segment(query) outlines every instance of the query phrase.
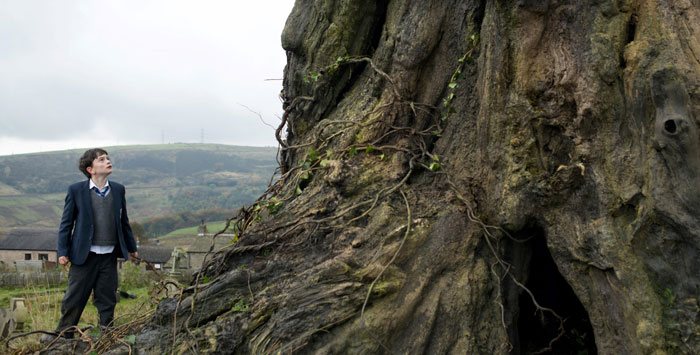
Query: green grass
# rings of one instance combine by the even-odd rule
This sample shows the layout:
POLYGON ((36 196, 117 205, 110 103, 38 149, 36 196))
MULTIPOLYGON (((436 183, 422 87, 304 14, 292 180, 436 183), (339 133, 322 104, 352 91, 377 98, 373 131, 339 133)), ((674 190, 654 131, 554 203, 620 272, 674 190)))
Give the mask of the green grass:
MULTIPOLYGON (((22 288, 8 287, 0 288, 0 308, 8 308, 10 305, 10 298, 26 297, 37 291, 32 288, 22 288)), ((65 289, 65 286, 59 286, 51 288, 42 288, 42 290, 61 290, 65 289)))
MULTIPOLYGON (((173 247, 188 248, 199 239, 202 238, 197 236, 197 227, 190 227, 176 230, 162 237, 158 238, 161 246, 168 247, 173 247)), ((227 223, 224 221, 215 222, 207 223, 207 228, 210 233, 216 233, 222 230, 227 223)), ((221 242, 227 240, 220 236, 217 241, 221 242)), ((230 226, 226 233, 231 233, 230 226)))
MULTIPOLYGON (((198 227, 189 227, 187 228, 183 228, 172 232, 164 236, 158 238, 161 246, 172 247, 180 247, 189 248, 197 239, 201 239, 197 235, 198 227)), ((216 222, 211 222, 207 223, 208 233, 216 233, 225 227, 225 221, 218 221, 216 222)), ((226 233, 232 233, 229 229, 226 233)))
MULTIPOLYGON (((8 308, 10 297, 23 297, 27 313, 25 325, 22 332, 29 332, 39 330, 52 331, 56 328, 60 315, 60 307, 66 285, 53 287, 41 286, 32 286, 24 288, 0 288, 0 306, 8 308)), ((128 292, 137 296, 135 299, 122 298, 116 305, 114 322, 116 326, 126 324, 155 309, 155 301, 150 293, 151 285, 144 287, 128 289, 128 292)), ((20 338, 12 342, 11 347, 21 353, 30 353, 40 350, 43 346, 39 343, 40 334, 20 338)), ((90 299, 82 315, 79 327, 84 328, 98 324, 99 317, 96 309, 90 299)), ((7 351, 11 350, 0 347, 0 351, 7 351)))
MULTIPOLYGON (((24 298, 26 307, 29 311, 30 322, 27 323, 25 331, 40 330, 53 330, 58 323, 60 315, 60 305, 66 289, 66 285, 48 287, 42 286, 31 286, 24 288, 0 288, 0 308, 9 308, 11 298, 24 298)), ((136 307, 140 307, 145 302, 149 300, 149 287, 142 287, 138 288, 125 290, 138 296, 134 299, 122 298, 118 303, 115 312, 115 318, 127 314, 136 307)), ((80 326, 94 325, 98 323, 98 315, 97 310, 92 303, 92 298, 85 309, 81 318, 80 326)), ((121 324, 125 323, 129 320, 122 317, 121 324)))
POLYGON ((180 236, 172 236, 168 238, 160 240, 160 246, 169 247, 173 247, 188 248, 196 241, 198 237, 196 235, 192 236, 186 235, 180 236))
MULTIPOLYGON (((191 236, 197 236, 199 226, 195 226, 193 227, 183 228, 171 232, 159 238, 160 239, 166 239, 174 237, 191 236)), ((208 222, 207 225, 208 233, 217 233, 221 231, 225 227, 226 221, 217 221, 215 222, 208 222)))

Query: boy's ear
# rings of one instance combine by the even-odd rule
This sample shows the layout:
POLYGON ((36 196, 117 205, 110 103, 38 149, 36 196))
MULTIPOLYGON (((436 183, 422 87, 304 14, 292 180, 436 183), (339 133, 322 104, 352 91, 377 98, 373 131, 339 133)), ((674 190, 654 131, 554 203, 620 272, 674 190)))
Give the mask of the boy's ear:
POLYGON ((91 176, 92 174, 92 172, 93 168, 94 167, 90 166, 86 168, 86 170, 91 176))

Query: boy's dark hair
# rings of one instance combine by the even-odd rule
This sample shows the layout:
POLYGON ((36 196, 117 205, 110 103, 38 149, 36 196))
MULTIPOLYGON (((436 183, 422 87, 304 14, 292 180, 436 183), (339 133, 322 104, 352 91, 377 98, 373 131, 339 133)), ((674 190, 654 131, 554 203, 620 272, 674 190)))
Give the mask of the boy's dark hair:
POLYGON ((87 178, 91 178, 90 173, 86 169, 92 166, 92 163, 98 156, 106 154, 108 155, 108 152, 106 150, 99 148, 94 148, 88 150, 84 152, 79 161, 79 169, 87 178))

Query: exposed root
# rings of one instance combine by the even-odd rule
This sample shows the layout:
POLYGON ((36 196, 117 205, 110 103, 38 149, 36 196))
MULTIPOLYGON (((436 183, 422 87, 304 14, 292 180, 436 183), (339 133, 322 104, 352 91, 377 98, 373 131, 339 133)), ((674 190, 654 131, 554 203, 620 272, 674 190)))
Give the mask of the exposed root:
MULTIPOLYGON (((457 199, 463 202, 467 210, 467 216, 470 221, 480 226, 484 234, 484 239, 497 264, 501 266, 504 277, 509 277, 520 289, 528 294, 535 307, 538 312, 546 312, 554 316, 559 322, 559 334, 551 340, 548 347, 542 349, 537 353, 550 351, 553 344, 564 335, 564 326, 563 328, 564 319, 552 309, 540 305, 531 291, 515 277, 511 271, 512 265, 501 258, 499 253, 491 241, 499 239, 492 234, 490 230, 502 231, 506 235, 512 240, 519 241, 511 236, 500 227, 487 225, 480 220, 474 213, 470 203, 463 197, 453 182, 448 180, 448 184, 456 195, 457 199)), ((505 309, 499 301, 503 328, 507 331, 507 326, 505 320, 505 309)), ((498 273, 492 266, 490 271, 500 280, 502 280, 498 273)), ((501 281, 497 286, 497 292, 499 299, 501 296, 501 281)), ((507 347, 512 350, 512 344, 508 341, 507 347)))
POLYGON ((411 232, 412 216, 410 205, 406 196, 403 190, 399 190, 404 200, 407 213, 407 218, 406 231, 396 251, 388 263, 384 265, 384 266, 372 282, 368 288, 367 294, 363 303, 360 314, 360 318, 361 326, 365 329, 367 334, 371 337, 385 350, 390 353, 394 353, 379 340, 379 339, 367 329, 364 313, 374 286, 388 268, 395 260, 399 254, 404 244, 411 232))

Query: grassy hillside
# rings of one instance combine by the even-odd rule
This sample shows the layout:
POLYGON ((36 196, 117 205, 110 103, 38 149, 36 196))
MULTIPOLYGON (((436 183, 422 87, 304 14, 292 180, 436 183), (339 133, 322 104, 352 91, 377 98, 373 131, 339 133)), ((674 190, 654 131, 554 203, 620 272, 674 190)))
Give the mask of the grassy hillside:
POLYGON ((62 212, 64 194, 18 194, 16 195, 10 195, 0 196, 0 230, 4 227, 30 226, 49 227, 58 227, 57 222, 62 212))
MULTIPOLYGON (((166 239, 183 236, 190 236, 197 235, 199 226, 193 226, 191 227, 181 228, 173 231, 161 237, 161 241, 166 239)), ((215 221, 206 223, 208 233, 217 233, 221 231, 226 225, 226 221, 215 221)), ((226 233, 232 233, 229 229, 226 233)))
MULTIPOLYGON (((127 185, 127 201, 131 219, 140 222, 159 216, 208 209, 234 209, 239 206, 251 202, 264 191, 276 167, 276 147, 248 147, 207 144, 168 144, 164 145, 149 145, 106 147, 112 158, 115 169, 110 179, 127 185)), ((84 149, 4 156, 0 156, 0 228, 24 226, 39 226, 56 227, 59 221, 66 189, 72 183, 86 179, 77 169, 77 162, 84 149)))
MULTIPOLYGON (((159 245, 170 247, 181 247, 188 248, 199 239, 203 238, 197 236, 199 226, 192 227, 188 227, 175 230, 159 238, 159 245)), ((225 226, 226 221, 215 221, 207 223, 207 228, 209 233, 219 233, 225 226)), ((217 241, 225 244, 230 242, 230 237, 220 236, 217 241)), ((230 228, 224 233, 233 233, 230 228)))

